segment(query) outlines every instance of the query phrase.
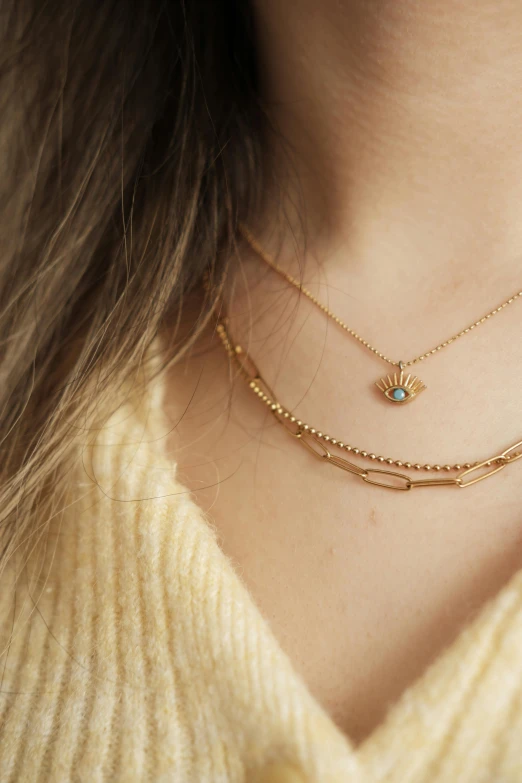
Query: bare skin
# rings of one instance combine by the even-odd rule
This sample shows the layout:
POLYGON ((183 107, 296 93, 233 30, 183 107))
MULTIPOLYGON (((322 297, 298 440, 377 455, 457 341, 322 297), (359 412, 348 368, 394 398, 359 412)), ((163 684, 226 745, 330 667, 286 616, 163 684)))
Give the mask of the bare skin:
MULTIPOLYGON (((260 0, 257 5, 267 101, 275 121, 296 152, 294 174, 285 181, 287 224, 266 210, 256 227, 261 238, 294 273, 304 264, 304 282, 368 339, 394 358, 410 359, 453 334, 521 287, 519 249, 522 245, 522 147, 520 140, 522 58, 519 45, 522 10, 517 2, 420 4, 406 1, 359 3, 260 0), (295 192, 296 174, 300 181, 299 212, 306 225, 306 252, 293 238, 298 227, 295 192), (276 242, 272 225, 287 225, 276 242)), ((182 477, 219 531, 221 545, 233 561, 279 641, 317 698, 356 745, 363 742, 382 721, 386 711, 522 564, 521 462, 466 491, 455 488, 396 493, 374 488, 312 458, 271 421, 265 409, 240 382, 232 385, 222 350, 209 336, 172 374, 166 410, 178 424, 170 441, 182 477)), ((388 368, 343 333, 246 251, 230 304, 233 331, 250 349, 281 400, 313 425, 369 451, 413 461, 442 463, 485 458, 521 438, 520 301, 417 368, 429 389, 405 408, 393 408, 371 386, 388 368)))

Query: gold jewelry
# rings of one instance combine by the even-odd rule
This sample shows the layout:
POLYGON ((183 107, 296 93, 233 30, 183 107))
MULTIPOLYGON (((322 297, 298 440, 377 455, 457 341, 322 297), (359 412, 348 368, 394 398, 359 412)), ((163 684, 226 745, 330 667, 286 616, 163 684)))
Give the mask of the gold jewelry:
POLYGON ((522 291, 519 291, 497 307, 467 327, 432 349, 408 361, 394 361, 378 350, 345 323, 320 301, 294 277, 280 268, 274 260, 269 256, 251 233, 245 226, 241 225, 240 230, 245 239, 260 258, 289 283, 299 290, 340 327, 361 343, 365 347, 385 362, 399 368, 399 373, 395 372, 392 376, 388 375, 380 379, 375 384, 388 400, 399 405, 404 405, 412 400, 421 392, 426 389, 425 384, 417 377, 403 372, 405 368, 420 362, 443 349, 488 320, 522 296, 522 291))
POLYGON ((435 465, 415 463, 383 457, 351 446, 330 436, 298 419, 278 401, 251 358, 239 345, 233 343, 226 327, 226 318, 218 322, 216 330, 227 353, 235 363, 241 375, 247 382, 250 389, 264 402, 279 424, 317 457, 357 476, 368 483, 389 489, 404 490, 421 487, 448 486, 468 487, 493 475, 503 469, 506 465, 516 461, 522 457, 522 439, 495 456, 481 461, 459 463, 452 465, 435 465), (335 451, 347 451, 374 461, 408 469, 441 472, 459 471, 458 475, 454 476, 414 479, 406 474, 381 468, 361 467, 336 454, 335 451))

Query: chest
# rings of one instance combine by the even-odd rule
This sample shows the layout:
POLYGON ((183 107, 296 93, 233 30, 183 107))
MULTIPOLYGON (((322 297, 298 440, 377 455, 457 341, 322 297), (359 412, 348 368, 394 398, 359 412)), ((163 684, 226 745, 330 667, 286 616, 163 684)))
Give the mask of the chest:
POLYGON ((356 742, 362 742, 380 723, 388 709, 457 635, 489 598, 494 596, 522 564, 522 520, 516 498, 520 498, 519 481, 511 471, 494 494, 484 485, 471 491, 416 492, 404 493, 371 488, 329 465, 318 462, 291 442, 282 441, 278 429, 264 434, 263 443, 248 441, 238 450, 228 450, 220 460, 217 475, 215 462, 199 469, 196 496, 217 529, 221 547, 230 558, 275 635, 306 684, 342 730, 356 742))

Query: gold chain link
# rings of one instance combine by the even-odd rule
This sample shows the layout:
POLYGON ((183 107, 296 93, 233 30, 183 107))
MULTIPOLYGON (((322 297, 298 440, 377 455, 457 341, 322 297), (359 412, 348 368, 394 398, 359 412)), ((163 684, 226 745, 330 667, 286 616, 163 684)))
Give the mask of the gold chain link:
POLYGON ((378 456, 356 448, 329 436, 298 419, 287 409, 277 401, 274 394, 264 380, 250 356, 231 340, 223 319, 218 323, 216 330, 229 357, 234 360, 241 375, 247 382, 249 387, 267 406, 279 424, 315 456, 358 477, 367 483, 389 489, 407 491, 414 488, 444 486, 456 486, 463 488, 473 485, 501 471, 505 466, 522 458, 522 439, 500 453, 483 461, 469 462, 452 465, 434 465, 406 462, 378 456), (332 447, 344 451, 391 465, 417 470, 452 471, 459 471, 458 475, 452 476, 415 479, 406 474, 381 468, 363 468, 332 452, 332 447))
POLYGON ((519 291, 494 309, 467 327, 432 349, 408 361, 394 361, 374 347, 341 319, 337 316, 323 303, 318 299, 294 277, 280 268, 274 260, 270 257, 251 233, 245 226, 241 225, 240 230, 245 239, 260 258, 289 283, 301 292, 340 327, 361 343, 365 347, 384 361, 394 366, 407 367, 420 362, 443 349, 491 318, 522 296, 522 291, 519 291))

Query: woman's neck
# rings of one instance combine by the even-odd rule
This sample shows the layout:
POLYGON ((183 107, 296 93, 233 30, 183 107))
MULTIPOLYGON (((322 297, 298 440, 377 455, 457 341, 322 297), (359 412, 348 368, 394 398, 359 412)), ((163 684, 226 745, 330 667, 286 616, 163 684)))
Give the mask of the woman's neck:
POLYGON ((498 0, 477 4, 469 0, 444 0, 435 4, 404 0, 351 0, 291 0, 259 0, 256 4, 265 99, 268 111, 284 142, 276 145, 275 164, 289 201, 306 224, 307 238, 315 253, 345 267, 347 260, 375 275, 386 265, 400 275, 422 265, 440 274, 455 268, 455 260, 466 276, 472 268, 487 270, 492 261, 509 272, 515 269, 522 242, 522 47, 522 5, 516 0, 498 0), (292 167, 283 163, 291 149, 292 167))

